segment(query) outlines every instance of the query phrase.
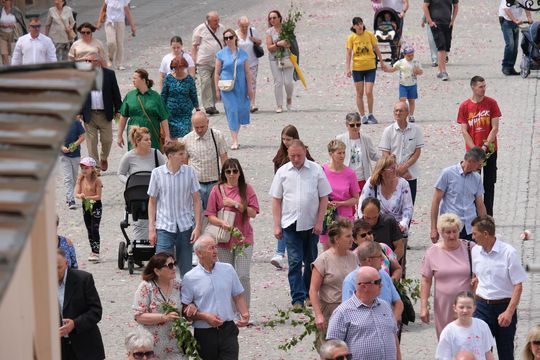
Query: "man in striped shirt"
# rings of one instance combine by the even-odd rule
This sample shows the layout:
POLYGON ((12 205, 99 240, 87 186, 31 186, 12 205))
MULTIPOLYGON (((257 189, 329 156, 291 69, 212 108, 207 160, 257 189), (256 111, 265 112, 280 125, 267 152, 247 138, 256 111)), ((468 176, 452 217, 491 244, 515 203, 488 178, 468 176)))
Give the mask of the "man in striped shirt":
POLYGON ((148 210, 149 224, 149 238, 152 245, 156 245, 156 252, 165 251, 171 253, 176 247, 176 259, 182 276, 192 268, 192 245, 201 233, 201 202, 199 192, 200 186, 194 170, 185 164, 187 160, 187 154, 185 144, 181 142, 169 142, 164 147, 164 152, 167 158, 167 163, 154 169, 152 173, 148 190, 149 200, 148 210))
POLYGON ((397 337, 397 325, 390 306, 387 302, 378 298, 381 288, 381 277, 377 270, 369 266, 361 266, 358 271, 356 277, 356 294, 337 307, 330 319, 326 339, 337 339, 345 341, 352 355, 352 360, 392 360, 401 359, 399 344, 397 337))

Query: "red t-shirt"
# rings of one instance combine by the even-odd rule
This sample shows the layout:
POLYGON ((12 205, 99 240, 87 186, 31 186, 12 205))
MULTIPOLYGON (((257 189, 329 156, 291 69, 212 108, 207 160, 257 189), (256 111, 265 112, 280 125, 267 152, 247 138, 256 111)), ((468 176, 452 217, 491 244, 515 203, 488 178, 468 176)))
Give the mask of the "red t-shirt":
MULTIPOLYGON (((476 103, 469 99, 466 100, 460 105, 457 118, 458 123, 468 123, 468 131, 473 140, 474 144, 479 147, 483 145, 489 134, 492 128, 492 119, 501 117, 501 113, 497 102, 492 98, 485 96, 481 102, 476 103)), ((494 144, 497 150, 497 140, 495 139, 494 144)), ((468 145, 465 149, 469 150, 468 145)))

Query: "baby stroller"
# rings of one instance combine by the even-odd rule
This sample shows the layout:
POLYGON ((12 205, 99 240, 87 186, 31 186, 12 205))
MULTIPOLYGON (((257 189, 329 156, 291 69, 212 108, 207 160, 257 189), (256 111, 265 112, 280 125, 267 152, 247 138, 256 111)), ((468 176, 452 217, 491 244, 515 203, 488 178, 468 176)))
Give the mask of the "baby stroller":
POLYGON ((398 14, 394 9, 386 7, 376 10, 374 17, 374 32, 379 44, 380 49, 382 54, 390 54, 390 60, 392 64, 398 60, 400 56, 401 39, 402 31, 402 21, 398 14))
POLYGON ((134 268, 134 264, 141 266, 143 261, 147 261, 155 254, 155 247, 151 245, 148 239, 148 232, 146 219, 148 221, 148 203, 149 197, 147 193, 151 175, 151 171, 142 171, 131 174, 127 179, 124 193, 125 205, 126 203, 124 220, 120 222, 120 227, 126 241, 119 242, 118 257, 118 268, 122 270, 127 262, 129 274, 133 274, 134 268), (131 241, 126 231, 129 226, 129 214, 132 218, 134 223, 134 239, 131 241), (131 244, 131 251, 127 251, 130 249, 131 244))
POLYGON ((522 29, 521 31, 523 36, 522 37, 521 48, 523 53, 520 68, 520 74, 522 78, 527 78, 532 70, 536 71, 540 70, 540 38, 539 34, 540 28, 540 21, 535 21, 528 27, 522 29))

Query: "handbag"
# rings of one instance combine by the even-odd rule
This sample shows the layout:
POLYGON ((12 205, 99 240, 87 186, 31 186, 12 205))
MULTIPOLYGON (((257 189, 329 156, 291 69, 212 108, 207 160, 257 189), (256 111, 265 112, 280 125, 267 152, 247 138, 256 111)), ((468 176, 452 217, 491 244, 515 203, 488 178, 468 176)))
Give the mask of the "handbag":
MULTIPOLYGON (((215 239, 217 243, 229 243, 231 235, 229 231, 220 226, 214 225, 209 222, 204 232, 211 235, 215 239)), ((232 226, 236 217, 236 213, 232 211, 227 210, 226 211, 224 207, 218 211, 217 214, 218 219, 223 220, 232 226)), ((224 191, 221 185, 219 185, 219 189, 221 193, 223 199, 225 196, 224 191)))
POLYGON ((57 14, 59 17, 64 27, 64 29, 67 35, 69 42, 73 42, 75 39, 77 35, 73 29, 74 28, 68 28, 65 23, 61 15, 61 13, 56 10, 57 14))
POLYGON ((283 69, 292 68, 293 66, 292 61, 289 59, 291 58, 287 56, 282 58, 277 59, 277 64, 279 69, 283 69))
POLYGON ((148 120, 151 127, 150 131, 152 131, 154 138, 155 136, 158 140, 160 152, 161 150, 163 153, 163 146, 165 142, 165 138, 164 129, 160 127, 160 131, 157 131, 151 119, 146 112, 142 102, 139 95, 137 95, 137 99, 139 103, 144 114, 148 120))
POLYGON ((409 296, 403 292, 401 292, 396 288, 404 305, 404 308, 402 314, 402 318, 401 320, 402 324, 407 325, 410 323, 414 323, 416 314, 411 300, 409 296))
MULTIPOLYGON (((263 56, 264 56, 264 50, 261 46, 254 43, 253 46, 253 50, 256 57, 259 58, 263 56)), ((250 34, 252 38, 253 36, 253 34, 251 26, 250 28, 250 34)))
POLYGON ((236 77, 236 73, 237 57, 235 58, 234 65, 234 70, 233 79, 231 80, 219 80, 218 83, 218 87, 221 91, 228 92, 232 91, 234 88, 236 77))

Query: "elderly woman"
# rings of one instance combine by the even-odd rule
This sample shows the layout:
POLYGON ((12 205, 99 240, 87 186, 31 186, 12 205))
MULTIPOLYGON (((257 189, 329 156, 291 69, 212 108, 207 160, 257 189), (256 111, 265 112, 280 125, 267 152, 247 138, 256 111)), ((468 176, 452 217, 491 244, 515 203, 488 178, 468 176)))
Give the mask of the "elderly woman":
POLYGON ((70 39, 68 34, 72 31, 75 23, 72 8, 66 5, 66 0, 54 0, 54 6, 49 9, 45 26, 45 35, 49 36, 55 45, 57 60, 60 61, 66 61, 68 58, 68 53, 71 43, 75 39, 70 39))
POLYGON ((128 360, 156 359, 154 351, 154 341, 151 333, 143 328, 139 327, 131 331, 127 336, 125 340, 125 344, 127 352, 128 360))
POLYGON ((360 131, 361 123, 361 118, 358 112, 355 112, 346 114, 346 122, 347 132, 337 136, 336 139, 340 140, 345 143, 346 147, 344 164, 349 167, 355 172, 361 192, 367 180, 371 175, 372 168, 371 165, 371 161, 377 161, 380 157, 379 153, 374 146, 370 138, 365 135, 361 135, 360 131))
POLYGON ((232 227, 237 228, 242 234, 245 239, 240 239, 231 235, 229 242, 218 244, 218 256, 221 261, 231 264, 235 269, 245 291, 246 301, 249 308, 250 302, 250 270, 254 240, 253 229, 251 225, 250 220, 256 217, 259 212, 259 205, 257 197, 254 190, 251 185, 247 184, 242 168, 238 160, 233 158, 229 158, 223 163, 218 184, 212 188, 205 213, 210 223, 228 230, 232 227), (218 211, 222 209, 232 211, 236 214, 233 225, 223 220, 218 218, 218 211), (235 249, 235 247, 241 246, 246 243, 247 247, 235 249))
POLYGON ((526 340, 526 344, 522 354, 522 360, 540 360, 540 323, 532 327, 529 331, 526 340))
POLYGON ((422 277, 420 290, 421 294, 421 302, 420 315, 423 322, 429 323, 429 297, 433 279, 435 279, 434 300, 434 314, 437 338, 439 337, 444 327, 454 319, 453 304, 456 294, 462 291, 470 291, 472 274, 470 253, 473 243, 458 238, 463 224, 456 214, 443 214, 438 219, 437 228, 444 241, 434 244, 427 250, 422 262, 421 273, 422 277))
POLYGON ((238 47, 238 38, 235 31, 231 29, 226 29, 223 34, 223 39, 226 46, 216 54, 215 71, 214 75, 217 100, 222 99, 232 139, 231 149, 236 151, 239 147, 238 136, 240 125, 248 125, 250 122, 250 100, 253 96, 252 79, 249 67, 248 54, 243 50, 238 47), (234 87, 229 90, 220 89, 219 80, 233 80, 234 87))
POLYGON ((199 111, 199 105, 197 97, 197 91, 194 79, 187 73, 188 63, 182 56, 177 56, 171 60, 170 65, 171 72, 166 77, 163 83, 161 94, 163 100, 170 114, 168 120, 171 137, 172 141, 183 137, 191 131, 191 120, 193 109, 199 111))
MULTIPOLYGON (((118 126, 117 143, 121 148, 124 145, 123 134, 127 122, 129 134, 130 127, 135 125, 145 127, 150 131, 151 139, 151 147, 155 149, 160 149, 162 144, 160 142, 161 131, 163 128, 164 139, 164 143, 171 141, 170 137, 168 121, 169 114, 163 101, 159 93, 151 89, 154 83, 149 77, 148 72, 143 69, 136 69, 132 77, 132 82, 135 88, 126 94, 120 109, 121 116, 118 126)), ((131 150, 132 144, 128 142, 128 150, 131 150)))
POLYGON ((253 95, 250 99, 251 106, 250 110, 252 113, 258 111, 255 101, 256 85, 258 70, 259 59, 254 52, 254 45, 260 46, 263 43, 256 28, 251 26, 249 20, 245 15, 239 18, 237 23, 239 28, 235 31, 238 37, 238 47, 244 50, 248 55, 249 70, 251 71, 253 95))
POLYGON ((339 218, 329 226, 328 232, 330 248, 319 255, 312 265, 312 274, 309 292, 309 298, 312 304, 315 317, 315 322, 319 335, 319 339, 324 341, 326 337, 326 331, 330 317, 335 309, 340 305, 342 297, 341 294, 343 281, 347 275, 358 267, 358 257, 349 250, 353 244, 352 229, 352 224, 347 218, 339 218))
POLYGON ((93 38, 93 34, 96 30, 95 26, 87 22, 85 22, 78 27, 77 30, 81 36, 80 39, 74 42, 71 47, 68 54, 68 59, 71 61, 78 61, 86 58, 87 55, 95 53, 98 54, 100 59, 102 60, 106 58, 105 52, 103 44, 100 40, 93 38))
MULTIPOLYGON (((323 170, 332 188, 332 192, 329 196, 328 209, 335 209, 337 216, 353 220, 355 210, 355 206, 358 202, 360 190, 358 184, 356 176, 353 170, 348 167, 344 164, 346 146, 341 140, 331 140, 327 147, 332 162, 323 165, 323 170)), ((319 239, 325 249, 329 248, 327 234, 322 234, 319 239)))
POLYGON ((182 316, 181 311, 180 294, 181 284, 176 278, 176 262, 171 254, 164 252, 160 252, 151 257, 142 274, 142 281, 139 285, 135 293, 134 300, 132 308, 136 322, 152 334, 154 341, 154 348, 156 359, 187 359, 182 352, 177 346, 175 337, 172 328, 172 322, 182 316), (167 304, 177 308, 179 312, 173 312, 165 313, 162 307, 163 304, 167 304))

